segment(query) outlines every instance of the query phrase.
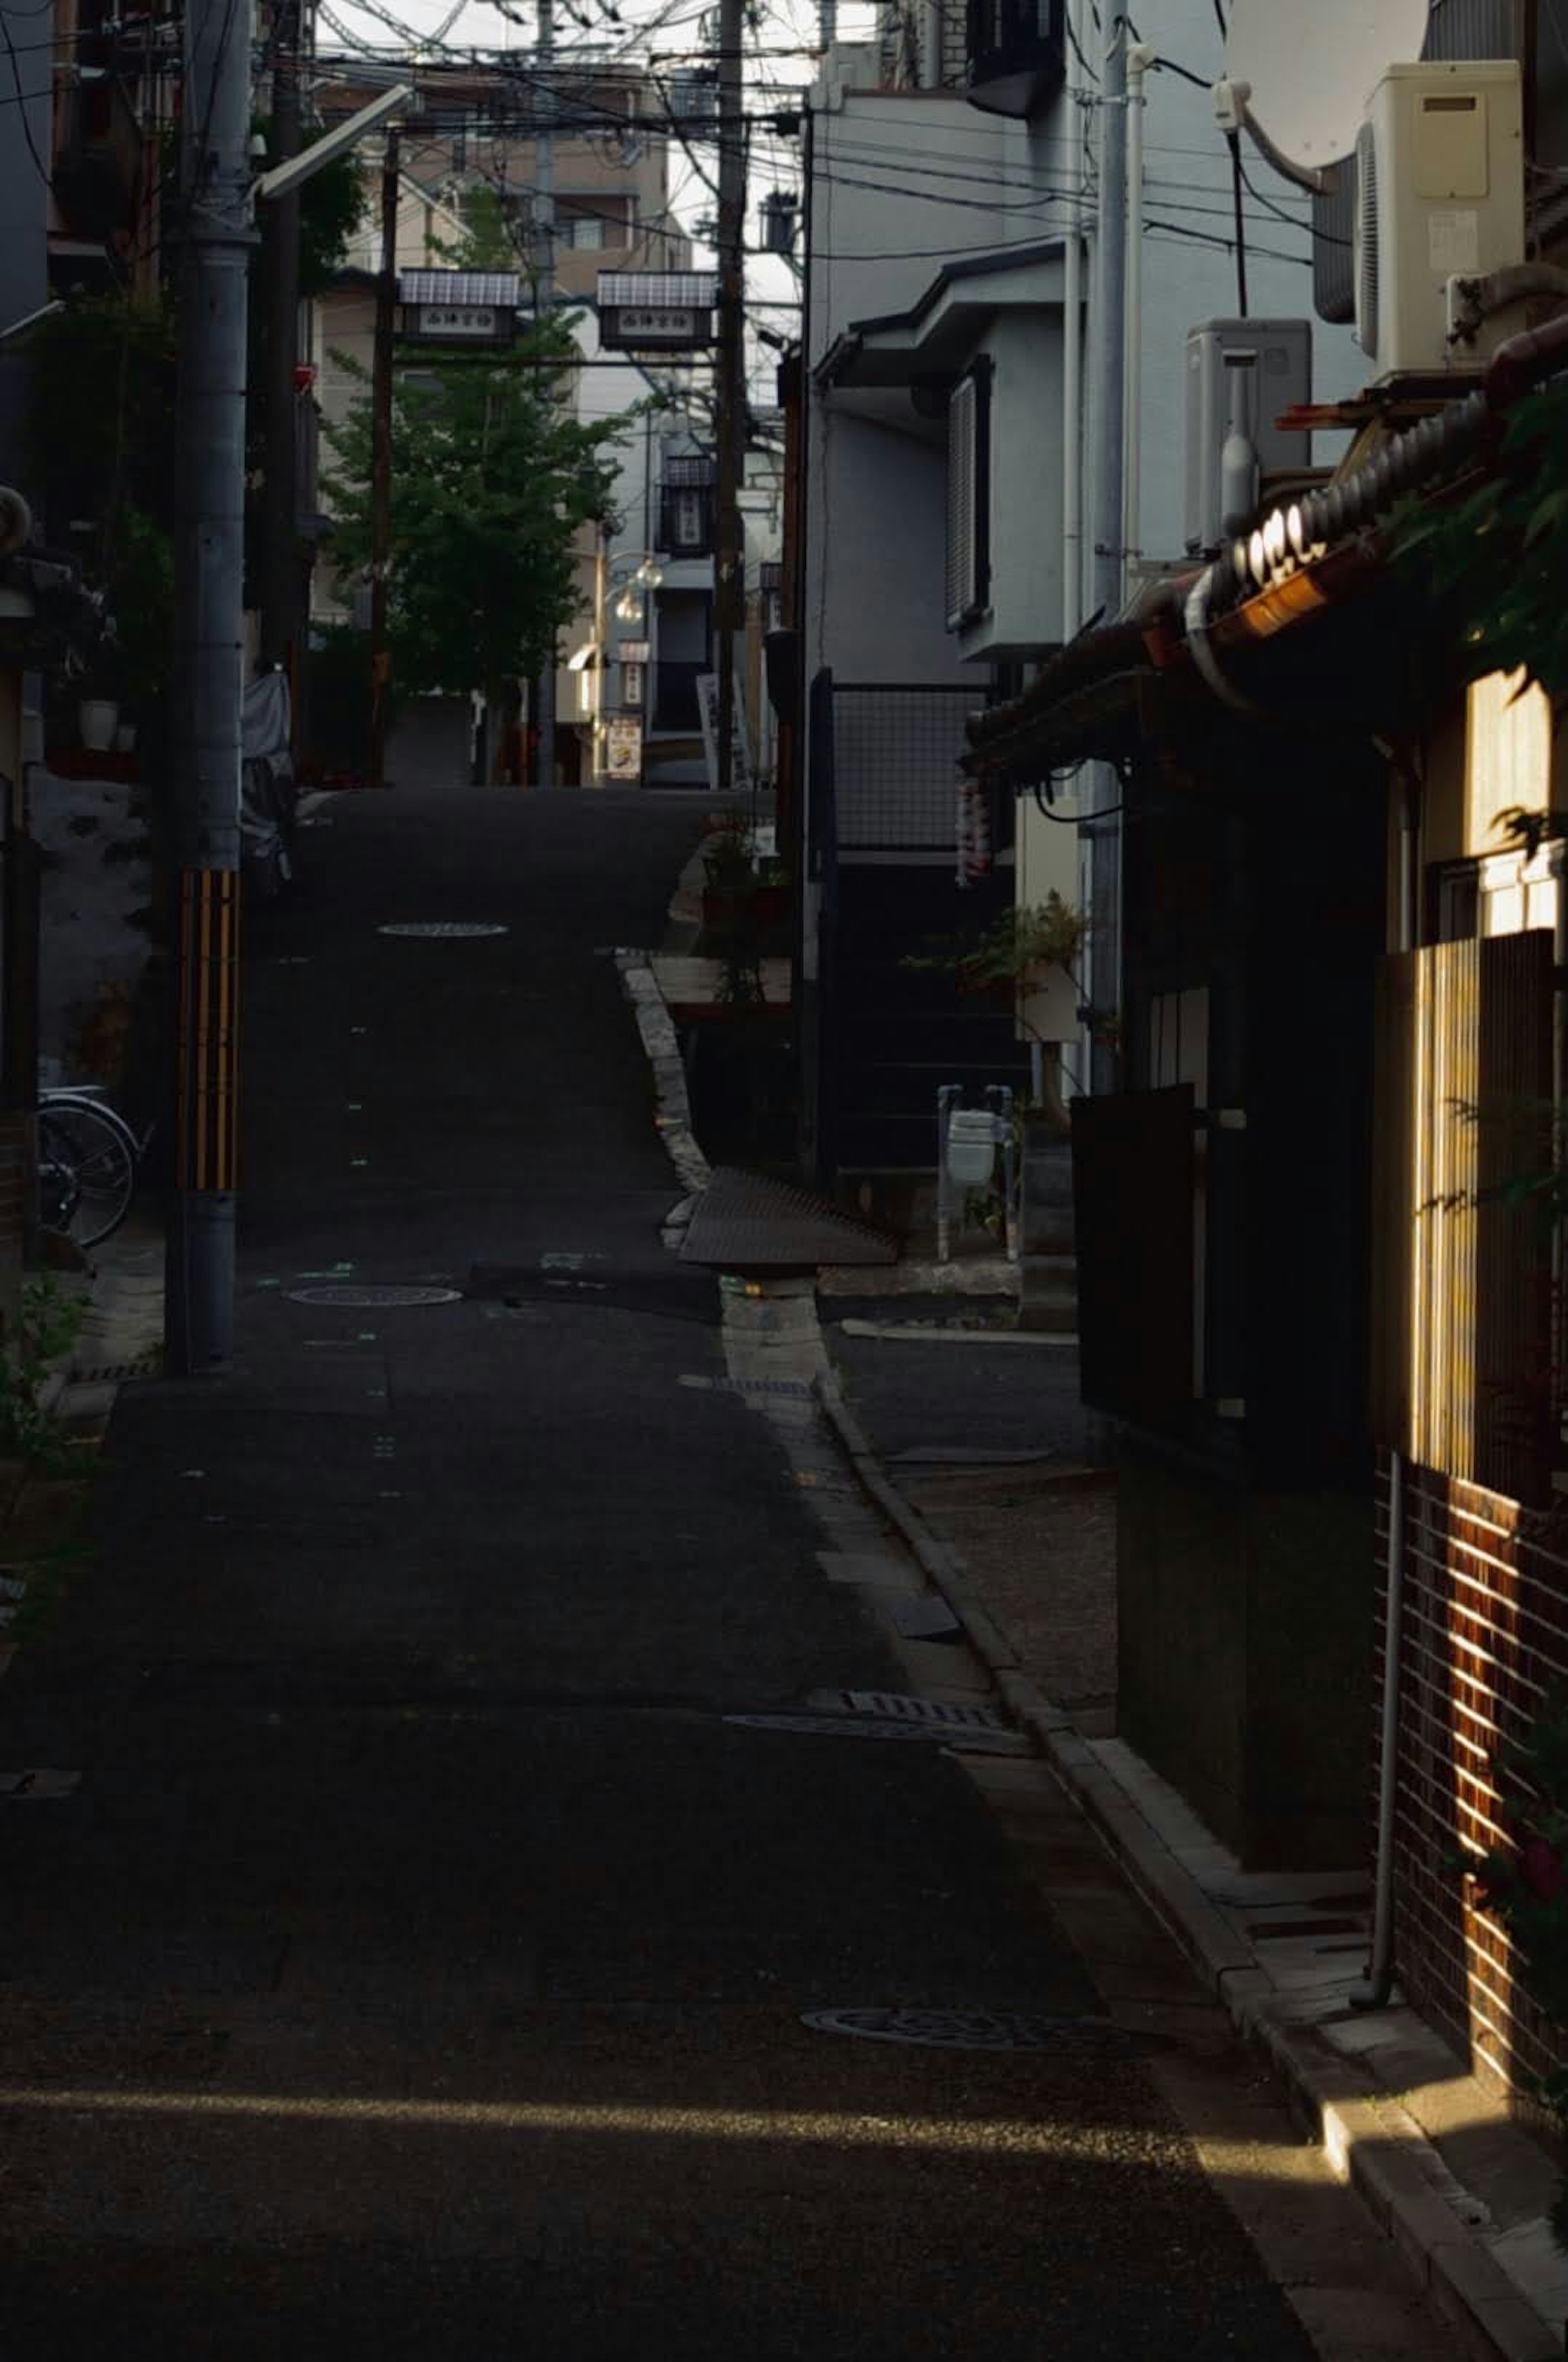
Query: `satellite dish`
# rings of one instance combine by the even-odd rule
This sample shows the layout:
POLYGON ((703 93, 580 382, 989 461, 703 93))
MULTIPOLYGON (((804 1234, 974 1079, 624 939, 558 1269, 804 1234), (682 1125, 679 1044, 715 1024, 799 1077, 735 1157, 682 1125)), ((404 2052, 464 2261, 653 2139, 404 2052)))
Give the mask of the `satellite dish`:
POLYGON ((1310 170, 1321 169, 1353 154, 1366 99, 1389 65, 1419 61, 1429 20, 1429 0, 1314 0, 1309 14, 1294 0, 1233 0, 1225 48, 1226 80, 1250 85, 1249 113, 1273 147, 1292 162, 1310 170))

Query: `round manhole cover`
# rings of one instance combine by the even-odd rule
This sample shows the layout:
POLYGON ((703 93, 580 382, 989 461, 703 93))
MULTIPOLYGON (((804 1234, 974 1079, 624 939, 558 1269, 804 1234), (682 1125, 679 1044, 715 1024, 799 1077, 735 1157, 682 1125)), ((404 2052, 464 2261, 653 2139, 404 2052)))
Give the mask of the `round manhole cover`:
POLYGON ((1049 2016, 1005 2012, 929 2009, 841 2008, 805 2012, 802 2022, 815 2030, 909 2046, 1109 2058, 1141 2056, 1169 2047, 1167 2039, 1101 2019, 1049 2016))
POLYGON ((462 1300, 460 1290, 435 1286, 355 1285, 319 1286, 288 1292, 290 1300, 319 1307, 389 1309, 437 1306, 462 1300))
POLYGON ((391 937, 430 939, 467 939, 499 936, 508 932, 507 925, 498 922, 411 922, 381 924, 377 930, 379 934, 391 937))

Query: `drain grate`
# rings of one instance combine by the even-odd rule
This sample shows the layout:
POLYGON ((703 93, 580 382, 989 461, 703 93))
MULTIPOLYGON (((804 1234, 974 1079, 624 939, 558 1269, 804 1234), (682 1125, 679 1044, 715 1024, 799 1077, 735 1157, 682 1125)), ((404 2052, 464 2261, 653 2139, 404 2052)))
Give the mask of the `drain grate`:
POLYGON ((507 925, 497 922, 411 922, 381 924, 377 931, 380 935, 400 938, 436 939, 471 939, 504 935, 508 931, 507 925))
POLYGON ((731 1726, 803 1735, 817 1735, 844 1739, 888 1740, 944 1745, 975 1752, 1025 1752, 1026 1743, 1019 1735, 999 1727, 954 1726, 852 1714, 779 1712, 725 1716, 723 1719, 731 1726))
POLYGON ((460 1291, 442 1287, 366 1284, 321 1286, 287 1292, 288 1300, 304 1304, 351 1308, 410 1308, 443 1305, 462 1300, 460 1291))
POLYGON ((1107 2019, 1049 2016, 991 2010, 838 2008, 804 2012, 801 2022, 817 2031, 908 2046, 1014 2053, 1027 2052, 1099 2059, 1145 2056, 1171 2047, 1169 2038, 1119 2025, 1107 2019))
POLYGON ((982 1704, 946 1702, 915 1695, 872 1691, 848 1690, 832 1694, 836 1704, 850 1714, 869 1716, 922 1725, 936 1725, 943 1730, 981 1730, 1010 1737, 1014 1735, 996 1708, 982 1704))

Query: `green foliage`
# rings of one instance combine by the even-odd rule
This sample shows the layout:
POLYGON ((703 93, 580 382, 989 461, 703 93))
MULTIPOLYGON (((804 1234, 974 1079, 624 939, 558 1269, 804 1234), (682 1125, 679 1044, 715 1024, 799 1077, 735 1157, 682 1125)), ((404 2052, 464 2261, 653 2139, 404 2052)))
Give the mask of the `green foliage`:
MULTIPOLYGON (((319 294, 345 265, 350 241, 367 217, 371 204, 370 192, 358 160, 351 149, 321 166, 298 190, 300 292, 304 298, 319 294)), ((252 118, 252 132, 266 141, 271 162, 280 161, 273 146, 273 118, 258 116, 252 118)), ((300 152, 307 153, 323 135, 324 127, 313 127, 302 137, 300 152)), ((174 170, 178 169, 176 142, 174 170)))
POLYGON ((26 438, 31 466, 46 484, 70 490, 72 514, 104 520, 104 540, 111 540, 119 518, 127 507, 166 523, 170 518, 175 466, 175 337, 171 307, 166 299, 117 295, 79 297, 32 331, 26 438))
POLYGON ((460 237, 448 242, 436 237, 432 242, 443 262, 454 268, 470 270, 511 270, 520 268, 520 256, 510 220, 498 191, 481 183, 465 191, 460 200, 464 228, 460 237))
MULTIPOLYGON (((625 434, 630 417, 581 425, 564 402, 560 377, 574 350, 565 325, 553 320, 535 328, 504 354, 435 359, 396 380, 393 405, 389 626, 393 674, 405 691, 485 690, 541 669, 562 627, 581 607, 573 557, 577 527, 608 513, 615 479, 611 450, 625 434)), ((334 553, 345 580, 367 568, 370 558, 371 416, 367 372, 341 354, 334 358, 367 388, 340 427, 326 430, 337 464, 325 480, 336 522, 334 553)))
POLYGON ((1397 557, 1455 620, 1460 666, 1468 679, 1520 668, 1557 703, 1568 693, 1568 604, 1562 593, 1568 568, 1568 381, 1560 381, 1521 400, 1508 414, 1497 470, 1465 497, 1445 509, 1412 508, 1394 529, 1397 557))
POLYGON ((174 326, 167 301, 115 295, 75 300, 36 330, 26 432, 30 461, 57 507, 69 516, 92 519, 98 528, 91 544, 77 550, 89 585, 104 593, 117 637, 94 671, 93 684, 103 694, 133 699, 149 711, 160 705, 168 688, 171 663, 173 619, 172 505, 176 462, 174 326))
MULTIPOLYGON (((1507 1763, 1519 1788, 1514 1844, 1492 1850, 1475 1874, 1483 1904, 1500 1918, 1521 1956, 1523 1986, 1568 2050, 1568 1690, 1558 1690, 1547 1702, 1525 1746, 1509 1749, 1507 1763)), ((1542 2080, 1539 2094, 1568 2137, 1568 2069, 1566 2065, 1542 2080)), ((1553 2210, 1552 2224, 1559 2244, 1568 2248, 1568 2188, 1565 2184, 1553 2210)))
POLYGON ((81 1462, 82 1450, 38 1399, 52 1364, 73 1346, 86 1311, 83 1298, 64 1289, 57 1279, 46 1275, 27 1278, 23 1285, 20 1327, 8 1351, 0 1355, 0 1454, 53 1473, 64 1473, 81 1462))
POLYGON ((962 991, 983 991, 1004 983, 1023 984, 1054 965, 1069 971, 1081 948, 1087 929, 1084 920, 1054 889, 1040 905, 1014 905, 978 935, 940 944, 926 954, 909 956, 900 964, 910 969, 952 973, 962 991))

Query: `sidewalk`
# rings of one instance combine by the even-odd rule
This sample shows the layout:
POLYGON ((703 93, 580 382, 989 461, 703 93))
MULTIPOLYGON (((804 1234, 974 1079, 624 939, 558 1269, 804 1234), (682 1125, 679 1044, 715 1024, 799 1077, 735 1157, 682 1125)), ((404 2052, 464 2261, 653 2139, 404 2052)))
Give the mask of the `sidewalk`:
POLYGON ((867 1307, 829 1297, 819 1307, 835 1376, 825 1388, 825 1405, 865 1491, 902 1530, 1064 1787, 1238 2027, 1271 2056, 1310 2134, 1364 2198, 1455 2332, 1455 2351, 1490 2362, 1545 2362, 1568 2345, 1568 2257, 1554 2246, 1545 2214, 1558 2182, 1553 2158, 1509 2116, 1507 2103, 1405 2004, 1359 2012, 1348 1996, 1365 1964, 1371 1895, 1365 1867, 1299 1877, 1246 1872, 1165 1782, 1115 1736, 1115 1520, 1113 1473, 1094 1466, 1094 1435, 1078 1407, 1076 1354, 1005 1336, 926 1335, 863 1319, 867 1307))

